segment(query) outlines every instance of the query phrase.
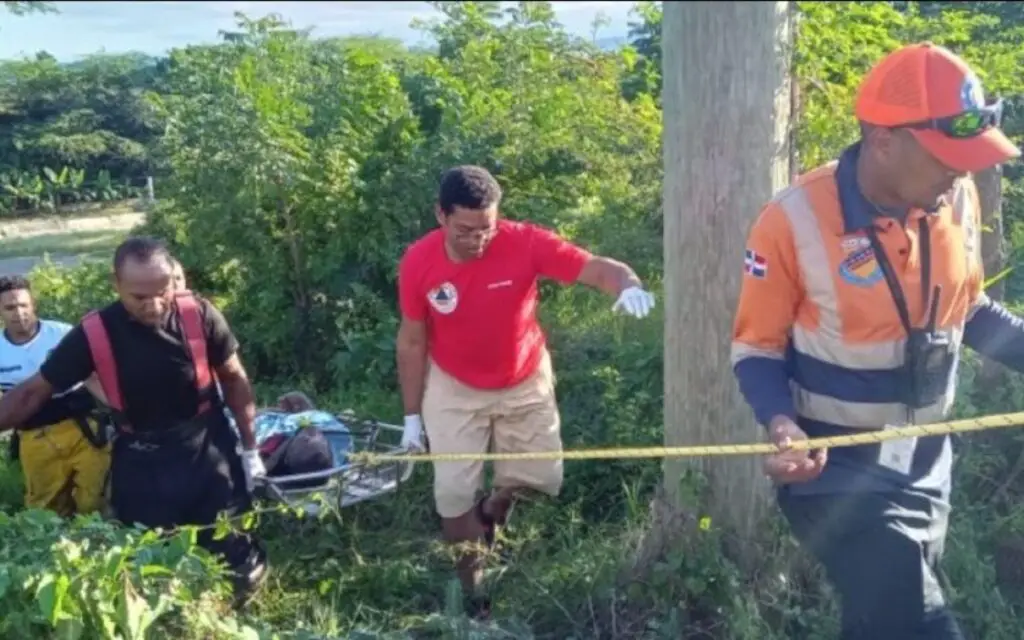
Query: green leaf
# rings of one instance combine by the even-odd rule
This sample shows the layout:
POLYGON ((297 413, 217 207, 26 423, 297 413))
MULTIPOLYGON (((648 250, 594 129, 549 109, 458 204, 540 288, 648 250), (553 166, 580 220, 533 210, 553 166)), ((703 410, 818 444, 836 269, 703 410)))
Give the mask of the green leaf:
POLYGON ((2 601, 12 584, 10 569, 6 566, 0 565, 0 601, 2 601))
POLYGON ((42 576, 37 587, 35 596, 40 613, 50 625, 56 625, 58 619, 62 613, 62 604, 70 585, 70 579, 67 575, 47 573, 42 576))

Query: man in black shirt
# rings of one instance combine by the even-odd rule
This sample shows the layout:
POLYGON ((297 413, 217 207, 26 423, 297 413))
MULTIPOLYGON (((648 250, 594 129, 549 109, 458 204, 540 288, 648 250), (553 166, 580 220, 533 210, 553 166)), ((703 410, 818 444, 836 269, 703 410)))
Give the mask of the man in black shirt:
MULTIPOLYGON (((221 511, 234 516, 251 508, 251 478, 265 473, 256 446, 252 426, 255 410, 252 388, 237 352, 237 341, 222 314, 211 303, 188 292, 175 292, 171 255, 156 239, 136 237, 123 241, 114 254, 114 276, 119 299, 74 327, 52 352, 36 374, 0 398, 0 432, 24 421, 57 389, 63 389, 96 373, 119 426, 111 462, 111 505, 118 520, 162 528, 212 524, 221 511), (234 415, 243 450, 238 454, 238 437, 228 424, 214 381, 221 383, 225 403, 234 415)), ((264 553, 250 536, 232 536, 215 542, 211 527, 200 533, 199 543, 221 556, 236 573, 238 597, 245 598, 266 574, 264 553)))

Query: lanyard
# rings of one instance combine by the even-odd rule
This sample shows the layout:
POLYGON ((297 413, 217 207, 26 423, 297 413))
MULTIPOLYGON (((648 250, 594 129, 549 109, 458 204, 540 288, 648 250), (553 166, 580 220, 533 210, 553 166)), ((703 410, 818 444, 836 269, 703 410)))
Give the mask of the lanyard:
MULTIPOLYGON (((882 271, 903 326, 909 337, 913 330, 907 302, 902 288, 890 261, 878 237, 876 228, 872 223, 867 230, 867 234, 876 259, 882 271)), ((921 282, 922 288, 921 292, 923 304, 927 304, 930 299, 929 320, 926 330, 934 332, 938 306, 938 301, 942 286, 935 286, 934 297, 931 296, 931 269, 930 234, 928 222, 926 217, 921 217, 919 221, 920 255, 922 274, 921 282)))

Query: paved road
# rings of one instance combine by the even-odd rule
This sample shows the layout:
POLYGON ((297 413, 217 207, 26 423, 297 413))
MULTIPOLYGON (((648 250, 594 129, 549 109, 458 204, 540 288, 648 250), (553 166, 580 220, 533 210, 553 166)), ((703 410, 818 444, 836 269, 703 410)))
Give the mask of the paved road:
MULTIPOLYGON (((11 275, 27 275, 35 266, 43 261, 42 257, 18 257, 0 260, 0 276, 11 275)), ((60 256, 50 256, 50 261, 63 266, 73 266, 85 258, 96 259, 88 254, 80 254, 82 255, 60 256)))

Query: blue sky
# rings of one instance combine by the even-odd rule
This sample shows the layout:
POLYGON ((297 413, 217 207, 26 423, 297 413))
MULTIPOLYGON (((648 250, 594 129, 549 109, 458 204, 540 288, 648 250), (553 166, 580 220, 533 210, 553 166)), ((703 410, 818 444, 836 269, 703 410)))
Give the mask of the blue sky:
MULTIPOLYGON (((107 2, 54 2, 61 13, 15 17, 0 12, 0 60, 31 54, 45 49, 64 62, 102 50, 112 53, 131 51, 160 54, 178 46, 216 41, 219 30, 234 29, 233 12, 240 11, 253 18, 276 12, 298 28, 315 27, 314 34, 324 36, 371 34, 400 38, 411 45, 423 41, 423 35, 408 26, 414 18, 428 18, 437 14, 424 2, 194 2, 189 1, 107 2)), ((598 38, 622 38, 626 36, 632 2, 553 2, 560 22, 576 34, 590 36, 595 16, 603 13, 611 21, 598 32, 598 38)))

